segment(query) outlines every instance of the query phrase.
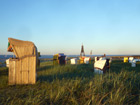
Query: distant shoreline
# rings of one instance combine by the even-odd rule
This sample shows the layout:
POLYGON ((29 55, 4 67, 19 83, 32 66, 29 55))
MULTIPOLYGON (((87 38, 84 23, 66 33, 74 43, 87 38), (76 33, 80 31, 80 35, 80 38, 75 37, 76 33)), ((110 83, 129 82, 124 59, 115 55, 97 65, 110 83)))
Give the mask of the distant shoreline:
MULTIPOLYGON (((5 62, 5 60, 16 56, 12 55, 0 55, 0 62, 5 62)), ((50 58, 48 59, 53 58, 53 55, 40 55, 42 56, 38 58, 41 59, 47 59, 50 58)), ((105 55, 108 57, 112 57, 110 56, 114 57, 112 56, 116 57, 120 57, 123 56, 121 57, 126 56, 140 56, 140 55, 105 55)), ((74 58, 81 56, 79 55, 65 55, 68 57, 76 57, 74 58)), ((102 56, 104 55, 91 55, 93 56, 89 55, 85 55, 91 57, 102 56)))
MULTIPOLYGON (((115 55, 105 55, 108 56, 140 56, 140 55, 136 54, 123 54, 121 55, 122 54, 118 55, 113 54, 115 55)), ((3 58, 7 59, 13 57, 15 55, 0 55, 0 58, 3 59, 3 58)), ((42 59, 43 58, 52 58, 54 56, 52 55, 41 55, 41 57, 38 57, 42 59)), ((81 55, 65 55, 68 57, 79 57, 81 55)), ((88 56, 94 56, 92 57, 99 56, 103 56, 103 54, 101 55, 85 55, 88 56)))

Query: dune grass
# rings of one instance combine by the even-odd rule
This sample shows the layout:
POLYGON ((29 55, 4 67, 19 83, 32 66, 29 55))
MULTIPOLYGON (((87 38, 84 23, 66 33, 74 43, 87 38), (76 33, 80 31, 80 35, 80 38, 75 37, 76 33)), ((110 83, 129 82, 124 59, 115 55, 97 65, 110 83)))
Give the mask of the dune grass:
POLYGON ((138 63, 136 68, 132 68, 130 64, 128 63, 124 63, 121 61, 114 61, 112 62, 110 70, 106 74, 102 75, 94 74, 93 64, 87 64, 89 65, 84 64, 70 65, 70 64, 63 66, 54 66, 52 65, 52 61, 43 62, 45 61, 43 61, 37 71, 37 83, 34 85, 22 85, 8 86, 8 69, 5 67, 1 67, 0 70, 0 104, 2 105, 6 104, 15 105, 19 105, 23 104, 28 105, 34 104, 32 105, 45 105, 43 104, 50 105, 103 105, 125 105, 131 104, 136 105, 140 104, 140 63, 138 63))

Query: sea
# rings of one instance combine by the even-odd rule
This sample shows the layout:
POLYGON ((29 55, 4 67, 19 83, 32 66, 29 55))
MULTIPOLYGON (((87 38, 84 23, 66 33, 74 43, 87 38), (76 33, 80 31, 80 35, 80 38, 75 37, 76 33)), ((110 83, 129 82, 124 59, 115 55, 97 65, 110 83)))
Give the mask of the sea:
MULTIPOLYGON (((5 62, 5 60, 11 58, 15 58, 15 55, 0 55, 0 62, 5 62)), ((53 55, 42 55, 38 58, 40 59, 53 58, 53 55)), ((67 57, 78 57, 80 55, 67 55, 67 57)))
MULTIPOLYGON (((0 55, 0 62, 5 62, 5 60, 11 58, 15 58, 15 55, 0 55)), ((53 58, 53 55, 40 55, 42 56, 38 58, 40 59, 51 58, 53 58)), ((81 55, 65 55, 68 57, 79 57, 81 55)), ((126 55, 105 55, 108 56, 126 56, 126 55)), ((100 56, 104 56, 102 55, 92 55, 93 56, 91 57, 100 56)), ((91 55, 85 55, 87 56, 91 56, 91 55)), ((129 56, 128 54, 127 57, 128 56, 129 56)), ((130 55, 130 56, 131 56, 132 55, 130 55)))

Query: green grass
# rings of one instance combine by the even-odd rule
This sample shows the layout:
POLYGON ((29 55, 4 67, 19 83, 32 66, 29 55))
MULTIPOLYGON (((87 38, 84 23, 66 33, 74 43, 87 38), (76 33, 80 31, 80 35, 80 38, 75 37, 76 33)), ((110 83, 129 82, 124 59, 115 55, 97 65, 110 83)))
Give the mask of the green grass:
POLYGON ((8 69, 5 67, 1 67, 0 70, 0 104, 3 105, 8 105, 6 104, 15 105, 23 105, 21 104, 29 105, 33 104, 34 105, 45 105, 43 104, 50 105, 103 105, 125 105, 131 104, 136 105, 140 104, 140 63, 138 63, 136 68, 132 68, 130 64, 128 63, 124 63, 121 61, 114 61, 112 62, 110 70, 106 74, 102 75, 94 74, 93 64, 89 64, 89 65, 84 64, 70 65, 70 64, 63 66, 54 66, 52 65, 52 61, 43 62, 45 61, 43 61, 37 71, 37 83, 34 85, 22 85, 8 86, 8 69))

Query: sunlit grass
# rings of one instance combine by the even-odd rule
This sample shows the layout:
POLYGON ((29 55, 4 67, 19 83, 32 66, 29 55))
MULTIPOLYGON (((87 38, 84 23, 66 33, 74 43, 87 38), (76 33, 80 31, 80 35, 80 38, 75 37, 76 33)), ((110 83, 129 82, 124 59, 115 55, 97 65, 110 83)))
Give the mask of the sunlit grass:
POLYGON ((106 74, 102 75, 94 74, 93 64, 89 64, 89 65, 84 64, 70 65, 70 64, 63 66, 54 66, 52 65, 52 61, 48 61, 46 62, 41 62, 41 65, 39 69, 38 67, 37 74, 37 83, 34 85, 24 85, 8 86, 8 70, 6 67, 0 68, 0 104, 9 104, 14 105, 27 104, 44 105, 42 104, 63 105, 101 105, 99 104, 113 105, 136 104, 136 105, 140 104, 140 71, 139 73, 140 68, 140 64, 138 63, 136 68, 132 68, 130 64, 128 63, 124 63, 121 61, 114 61, 112 62, 110 70, 106 74))

